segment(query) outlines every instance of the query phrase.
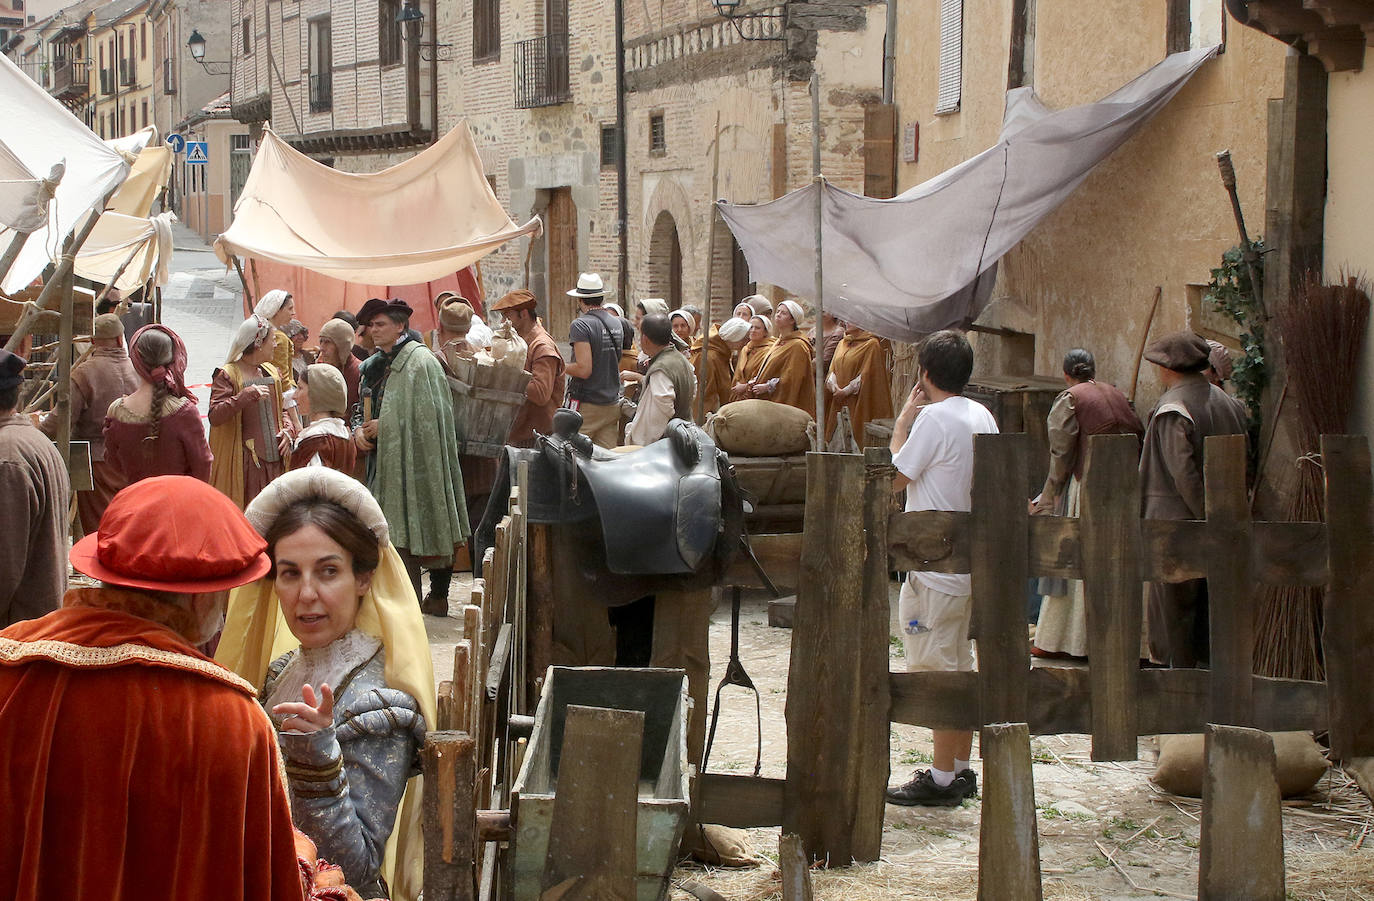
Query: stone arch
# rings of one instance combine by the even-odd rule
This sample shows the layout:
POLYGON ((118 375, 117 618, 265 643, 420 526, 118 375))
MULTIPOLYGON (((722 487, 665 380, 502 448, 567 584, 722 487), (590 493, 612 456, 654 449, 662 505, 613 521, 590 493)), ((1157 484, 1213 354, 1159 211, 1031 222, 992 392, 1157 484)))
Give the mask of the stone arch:
POLYGON ((669 211, 661 210, 656 218, 650 233, 648 261, 649 284, 652 295, 664 298, 672 310, 683 304, 683 261, 682 245, 675 219, 669 211))

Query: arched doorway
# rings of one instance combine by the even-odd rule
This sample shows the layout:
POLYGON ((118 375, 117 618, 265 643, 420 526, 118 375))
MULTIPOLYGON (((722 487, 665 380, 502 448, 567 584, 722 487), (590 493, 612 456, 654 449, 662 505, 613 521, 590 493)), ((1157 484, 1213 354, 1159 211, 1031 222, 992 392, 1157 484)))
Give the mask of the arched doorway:
POLYGON ((676 224, 671 214, 665 209, 658 214, 651 232, 649 248, 649 278, 651 293, 666 300, 671 310, 680 308, 683 302, 682 279, 682 251, 676 224))

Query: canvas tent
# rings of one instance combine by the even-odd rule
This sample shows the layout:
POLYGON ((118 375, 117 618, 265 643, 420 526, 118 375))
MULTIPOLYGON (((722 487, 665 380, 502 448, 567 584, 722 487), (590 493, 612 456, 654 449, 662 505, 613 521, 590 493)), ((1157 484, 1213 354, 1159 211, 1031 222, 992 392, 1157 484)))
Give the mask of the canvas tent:
POLYGON ((108 203, 105 211, 76 257, 74 270, 77 275, 101 285, 107 284, 119 273, 114 286, 127 293, 151 282, 155 286, 166 285, 172 252, 171 213, 149 218, 150 210, 171 176, 172 150, 158 140, 157 130, 150 126, 133 135, 106 142, 117 149, 140 146, 128 176, 108 203))
POLYGON ((352 284, 381 286, 418 285, 452 276, 512 239, 539 233, 538 218, 517 226, 501 207, 484 176, 473 140, 464 121, 426 150, 382 172, 360 175, 337 171, 300 154, 267 129, 229 227, 214 245, 218 256, 227 263, 236 256, 294 266, 352 284))
POLYGON ((765 204, 717 204, 745 255, 752 280, 775 285, 802 297, 815 297, 815 192, 822 191, 822 251, 825 310, 890 339, 914 341, 935 330, 972 322, 990 297, 996 262, 1068 197, 1090 172, 1162 109, 1218 48, 1212 47, 1174 54, 1100 101, 1057 111, 1048 110, 1029 87, 1008 91, 1001 139, 993 147, 890 200, 863 197, 824 183, 810 185, 765 204))
MULTIPOLYGON (((32 173, 7 146, 0 142, 0 227, 27 234, 43 225, 47 220, 47 209, 53 185, 32 173)), ((53 182, 60 179, 62 169, 61 164, 50 173, 53 182)))
MULTIPOLYGON (((11 294, 27 286, 60 254, 62 242, 91 210, 101 206, 106 197, 122 183, 130 170, 132 155, 103 143, 93 132, 7 58, 0 58, 0 140, 30 175, 50 173, 55 164, 65 163, 65 171, 47 208, 46 221, 34 229, 2 283, 0 289, 11 294)), ((0 229, 0 247, 8 246, 15 233, 13 225, 0 229)))

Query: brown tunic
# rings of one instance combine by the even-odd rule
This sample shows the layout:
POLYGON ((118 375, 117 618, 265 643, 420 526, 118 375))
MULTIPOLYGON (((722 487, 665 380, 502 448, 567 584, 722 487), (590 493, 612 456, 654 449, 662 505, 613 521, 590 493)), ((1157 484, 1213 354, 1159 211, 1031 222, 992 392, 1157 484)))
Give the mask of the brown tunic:
MULTIPOLYGON (((246 388, 236 391, 234 379, 223 369, 216 369, 212 377, 209 418, 212 429, 230 429, 237 418, 241 433, 243 488, 242 502, 244 507, 274 479, 285 471, 285 463, 276 451, 277 434, 286 427, 280 399, 284 387, 279 381, 262 403, 267 404, 271 414, 269 427, 264 426, 258 403, 246 393, 246 388), (266 459, 276 455, 276 460, 266 459)), ((219 476, 221 465, 227 465, 226 461, 215 460, 210 482, 233 499, 238 500, 226 487, 231 484, 228 473, 219 476)), ((246 375, 247 379, 272 378, 268 371, 258 368, 246 375)), ((237 363, 226 364, 239 367, 241 373, 246 368, 237 363)))
POLYGON ((310 465, 317 454, 320 459, 320 463, 324 466, 352 476, 357 462, 357 449, 351 440, 330 434, 307 434, 309 427, 303 429, 290 458, 290 466, 292 470, 310 465))
POLYGON ((858 393, 836 403, 831 399, 826 408, 826 438, 830 438, 835 429, 839 407, 844 406, 849 412, 854 439, 861 448, 864 444, 866 422, 876 419, 892 418, 893 412, 889 381, 888 346, 884 340, 868 332, 861 332, 854 335, 846 335, 839 343, 829 369, 841 389, 845 388, 856 378, 862 379, 858 393))
POLYGON ((536 324, 527 338, 527 353, 524 369, 533 375, 526 389, 526 401, 517 414, 507 439, 509 444, 520 447, 533 447, 535 432, 551 434, 554 414, 564 400, 566 377, 564 373, 566 364, 551 335, 541 325, 536 324))
POLYGON ((1144 435, 1141 423, 1125 396, 1115 387, 1107 383, 1090 380, 1070 386, 1057 397, 1047 418, 1047 432, 1050 454, 1049 468, 1041 495, 1042 503, 1047 506, 1054 500, 1063 496, 1070 477, 1081 479, 1086 458, 1088 437, 1098 434, 1135 434, 1138 440, 1144 435))
POLYGON ((186 475, 209 482, 212 458, 197 405, 184 398, 168 398, 156 439, 151 439, 151 417, 135 415, 125 407, 123 399, 116 400, 109 408, 104 425, 106 463, 119 471, 128 483, 159 475, 186 475))
POLYGON ((67 565, 66 521, 70 492, 68 473, 56 448, 24 415, 12 414, 0 417, 0 509, 3 513, 3 538, 0 542, 0 629, 25 619, 37 618, 57 608, 66 589, 67 565))
POLYGON ((802 332, 794 331, 788 335, 780 337, 767 355, 757 379, 760 383, 779 378, 778 387, 766 399, 795 407, 815 416, 815 391, 813 361, 810 343, 802 332))
MULTIPOLYGON (((1143 513, 1146 519, 1182 520, 1206 518, 1203 476, 1203 447, 1207 435, 1245 434, 1246 418, 1243 404, 1209 383, 1202 373, 1192 373, 1160 397, 1146 428, 1140 467, 1143 513)), ((1151 583, 1147 630, 1152 658, 1175 667, 1191 667, 1209 662, 1209 622, 1205 579, 1175 583, 1151 583)))
MULTIPOLYGON (((729 394, 733 382, 731 360, 733 353, 729 346, 719 337, 717 328, 713 326, 707 349, 707 360, 703 396, 705 412, 714 412, 730 400, 729 394)), ((690 357, 694 372, 699 372, 702 345, 699 341, 692 349, 690 357)))

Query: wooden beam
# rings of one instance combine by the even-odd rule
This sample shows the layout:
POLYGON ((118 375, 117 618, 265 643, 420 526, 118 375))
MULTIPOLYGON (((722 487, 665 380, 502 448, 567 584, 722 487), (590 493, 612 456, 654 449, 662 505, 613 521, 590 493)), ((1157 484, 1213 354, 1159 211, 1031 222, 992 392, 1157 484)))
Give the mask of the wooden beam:
POLYGON ((1134 435, 1099 435, 1089 438, 1080 503, 1082 550, 1089 658, 1092 662, 1091 702, 1092 760, 1134 760, 1137 756, 1138 715, 1137 710, 1141 625, 1142 619, 1140 567, 1138 444, 1134 435))
POLYGON ((645 714, 638 710, 619 710, 571 705, 567 706, 547 855, 541 881, 541 893, 570 884, 572 890, 557 897, 611 901, 636 901, 638 785, 645 714))
POLYGON ((806 854, 799 836, 788 833, 781 835, 779 843, 779 863, 782 885, 782 901, 813 901, 813 888, 806 854))
POLYGON ((1254 713, 1252 681, 1257 607, 1255 585, 1250 573, 1251 528, 1246 480, 1246 437, 1242 435, 1217 435, 1206 437, 1204 452, 1204 477, 1207 524, 1212 555, 1208 565, 1206 604, 1210 630, 1211 702, 1211 722, 1243 726, 1253 725, 1254 713))
POLYGON ((985 726, 979 742, 984 764, 979 846, 978 901, 1040 901, 1042 894, 1030 742, 1026 723, 1002 723, 985 726))
POLYGON ((858 707, 855 727, 862 759, 855 762, 855 819, 853 825, 853 855, 859 861, 878 860, 881 850, 890 762, 889 686, 888 673, 890 622, 888 547, 887 525, 893 499, 891 453, 887 448, 869 448, 864 451, 863 524, 865 545, 862 578, 862 601, 858 621, 858 653, 851 665, 857 670, 857 693, 850 702, 858 707))
POLYGON ((695 808, 693 818, 696 822, 714 824, 736 828, 746 828, 780 826, 783 821, 783 801, 786 783, 783 779, 714 773, 704 773, 697 776, 695 808))
POLYGON ((1370 452, 1367 439, 1361 436, 1322 436, 1322 450, 1326 516, 1330 536, 1328 561, 1331 575, 1324 602, 1324 624, 1322 640, 1329 693, 1330 743, 1334 758, 1341 760, 1374 756, 1374 692, 1370 692, 1368 655, 1374 644, 1374 558, 1374 510, 1370 452))
MULTIPOLYGON (((872 781, 865 769, 887 767, 888 735, 885 721, 878 741, 873 738, 872 704, 854 702, 869 688, 868 661, 874 642, 887 643, 887 622, 884 614, 880 640, 868 634, 874 619, 866 614, 870 599, 865 597, 865 458, 850 454, 808 453, 808 484, 804 546, 792 644, 786 711, 788 753, 783 828, 800 836, 811 858, 846 865, 852 860, 876 860, 880 850, 868 822, 860 823, 860 811, 869 811, 872 781)), ((881 673, 887 670, 885 650, 881 673)))
POLYGON ((973 633, 977 640, 981 716, 992 722, 1025 722, 1027 711, 1027 677, 1030 659, 1025 618, 1025 597, 1028 574, 1028 510, 1023 496, 1007 487, 1026 483, 1027 441, 1025 434, 975 434, 971 504, 978 512, 971 529, 971 575, 973 598, 973 633))
POLYGON ((423 799, 423 826, 426 839, 424 851, 423 887, 424 898, 442 901, 470 901, 476 897, 476 873, 475 860, 477 844, 476 809, 476 749, 474 740, 463 732, 437 731, 428 734, 420 755, 426 788, 423 799))
POLYGON ((1206 735, 1206 770, 1203 782, 1198 901, 1284 901, 1285 897, 1283 825, 1273 739, 1263 731, 1232 726, 1208 725, 1206 735))

